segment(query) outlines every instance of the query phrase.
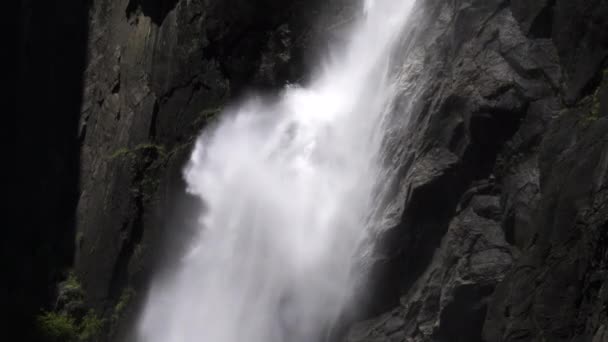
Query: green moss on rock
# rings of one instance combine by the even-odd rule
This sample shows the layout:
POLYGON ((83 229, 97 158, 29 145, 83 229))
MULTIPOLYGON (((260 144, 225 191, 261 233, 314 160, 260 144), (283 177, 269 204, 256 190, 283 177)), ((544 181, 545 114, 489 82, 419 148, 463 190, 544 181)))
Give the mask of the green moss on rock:
POLYGON ((201 111, 198 117, 194 122, 194 126, 199 127, 207 123, 215 118, 223 111, 224 107, 225 106, 221 105, 220 106, 208 108, 201 111))
POLYGON ((101 334, 105 322, 91 309, 80 321, 68 314, 63 312, 43 312, 38 318, 38 327, 43 338, 49 342, 83 342, 92 341, 101 334))
POLYGON ((78 335, 78 331, 73 317, 71 317, 64 313, 48 312, 44 312, 37 318, 38 328, 42 336, 46 341, 53 342, 69 342, 76 341, 78 335))
POLYGON ((122 317, 127 307, 135 295, 135 291, 131 288, 127 288, 123 290, 123 291, 119 299, 114 308, 112 315, 112 319, 113 323, 118 322, 122 317))
POLYGON ((139 144, 132 148, 123 147, 116 150, 107 157, 108 160, 112 160, 124 158, 128 157, 135 158, 137 157, 139 153, 146 152, 152 152, 156 153, 162 157, 166 156, 166 151, 164 146, 151 143, 143 143, 139 144))
POLYGON ((99 317, 94 310, 90 309, 87 313, 83 318, 80 324, 79 329, 79 341, 89 341, 100 335, 102 331, 104 324, 104 320, 99 317))

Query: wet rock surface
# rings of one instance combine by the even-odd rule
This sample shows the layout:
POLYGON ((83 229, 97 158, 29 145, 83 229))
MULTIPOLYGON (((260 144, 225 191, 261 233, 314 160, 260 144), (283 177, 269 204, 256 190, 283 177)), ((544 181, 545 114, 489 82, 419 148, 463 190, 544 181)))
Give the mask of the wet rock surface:
POLYGON ((88 44, 88 63, 84 76, 84 95, 78 134, 81 142, 81 170, 80 195, 78 200, 75 269, 82 283, 88 305, 108 318, 108 339, 119 340, 125 338, 152 273, 167 268, 193 236, 202 204, 185 193, 182 171, 200 130, 213 121, 229 101, 237 101, 254 89, 259 92, 275 90, 290 82, 302 81, 316 59, 316 54, 327 40, 320 39, 348 24, 355 6, 343 1, 281 1, 125 0, 96 0, 91 3, 88 44), (129 294, 129 304, 122 301, 126 290, 129 294))
POLYGON ((372 308, 372 318, 352 326, 347 341, 598 341, 605 338, 607 296, 605 287, 607 208, 605 182, 608 151, 606 143, 608 73, 606 69, 608 3, 604 1, 464 1, 449 2, 433 1, 420 2, 414 17, 422 18, 404 40, 402 53, 395 57, 395 68, 401 71, 402 102, 396 101, 394 113, 396 123, 388 137, 387 178, 392 179, 388 203, 381 213, 385 240, 378 253, 382 272, 370 297, 380 299, 384 309, 372 308))
MULTIPOLYGON (((378 249, 373 262, 373 280, 361 304, 367 309, 344 335, 347 341, 604 341, 608 339, 608 63, 608 0, 427 0, 418 2, 409 34, 405 34, 393 62, 399 90, 385 144, 383 190, 386 199, 376 214, 380 220, 378 249)), ((289 82, 304 81, 324 44, 340 43, 340 32, 350 24, 354 5, 348 1, 91 0, 80 5, 24 2, 20 14, 22 18, 18 92, 17 164, 37 172, 23 172, 15 183, 16 203, 32 202, 29 193, 42 193, 29 208, 14 210, 25 229, 11 231, 3 246, 4 260, 17 256, 32 269, 8 265, 10 307, 20 304, 18 329, 24 331, 30 316, 42 303, 51 302, 53 283, 61 280, 60 269, 71 263, 72 248, 76 248, 75 271, 82 284, 75 307, 65 305, 72 294, 59 285, 57 306, 72 312, 93 308, 112 324, 103 340, 124 340, 152 271, 163 268, 190 237, 202 204, 185 195, 181 172, 198 132, 212 121, 229 100, 237 100, 252 89, 270 91, 289 82), (35 253, 21 250, 22 245, 31 245, 35 253), (30 94, 45 94, 32 102, 30 94), (31 155, 44 155, 42 163, 31 155)))
MULTIPOLYGON (((366 322, 357 324, 346 334, 349 341, 437 341, 586 340, 603 338, 606 321, 604 279, 606 256, 603 245, 606 226, 606 103, 607 2, 468 0, 450 2, 418 1, 412 25, 393 61, 401 92, 394 103, 393 120, 386 139, 384 204, 376 214, 382 222, 371 287, 362 303, 367 309, 366 322)), ((94 2, 91 20, 90 51, 81 124, 83 182, 77 218, 82 237, 78 244, 76 264, 90 303, 110 311, 126 286, 144 287, 151 270, 167 259, 164 250, 180 249, 196 219, 187 208, 175 213, 174 206, 194 209, 202 205, 181 195, 181 169, 196 134, 231 99, 238 98, 247 88, 268 89, 302 79, 322 36, 339 37, 340 26, 348 25, 351 11, 344 3, 264 2, 134 1, 111 2, 102 0, 94 2), (161 248, 157 241, 174 241, 161 248)))

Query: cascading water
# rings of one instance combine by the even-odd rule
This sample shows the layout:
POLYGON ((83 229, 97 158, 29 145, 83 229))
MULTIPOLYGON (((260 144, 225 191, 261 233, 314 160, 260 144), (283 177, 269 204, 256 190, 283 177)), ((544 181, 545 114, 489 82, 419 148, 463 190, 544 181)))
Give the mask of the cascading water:
POLYGON ((365 2, 365 14, 351 32, 350 41, 339 51, 334 51, 332 59, 308 87, 287 87, 277 102, 269 103, 254 98, 232 112, 224 113, 218 125, 199 139, 185 172, 189 192, 201 198, 207 207, 200 219, 200 233, 170 279, 159 279, 151 290, 138 327, 139 340, 147 342, 311 342, 322 341, 329 325, 338 317, 352 295, 355 284, 352 267, 370 226, 371 199, 378 172, 377 161, 383 136, 383 119, 389 110, 393 91, 388 73, 389 57, 409 13, 413 0, 369 0, 365 2))

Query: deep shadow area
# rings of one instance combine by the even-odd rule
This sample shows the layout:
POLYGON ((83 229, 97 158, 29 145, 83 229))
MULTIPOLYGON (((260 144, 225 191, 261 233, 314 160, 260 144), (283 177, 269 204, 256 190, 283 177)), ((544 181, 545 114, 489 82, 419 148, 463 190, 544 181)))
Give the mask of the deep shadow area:
POLYGON ((127 17, 131 17, 132 14, 139 10, 141 10, 144 15, 149 17, 154 23, 160 26, 164 20, 166 16, 177 4, 178 0, 130 0, 128 5, 126 9, 126 13, 127 17))
POLYGON ((464 342, 483 342, 481 332, 486 314, 487 306, 485 300, 494 290, 492 286, 476 286, 466 285, 458 288, 454 292, 454 299, 446 306, 441 314, 441 320, 442 324, 438 333, 438 337, 441 341, 464 342))
POLYGON ((6 229, 2 240, 1 259, 4 281, 2 296, 3 310, 9 315, 7 336, 17 336, 20 341, 39 341, 35 327, 35 319, 41 310, 51 307, 55 283, 65 277, 67 270, 72 264, 75 240, 75 208, 79 193, 79 121, 82 96, 83 72, 85 68, 89 1, 43 1, 25 0, 20 2, 17 19, 18 32, 14 54, 16 61, 16 78, 14 86, 14 113, 9 114, 13 126, 10 134, 12 144, 10 165, 14 173, 9 180, 9 221, 12 225, 6 229))

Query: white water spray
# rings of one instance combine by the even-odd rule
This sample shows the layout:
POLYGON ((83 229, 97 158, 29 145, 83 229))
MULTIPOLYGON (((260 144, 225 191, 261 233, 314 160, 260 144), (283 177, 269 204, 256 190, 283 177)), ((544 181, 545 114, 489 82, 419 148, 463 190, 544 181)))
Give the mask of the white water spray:
POLYGON ((287 87, 277 102, 270 104, 253 98, 232 113, 224 113, 216 129, 204 133, 197 144, 185 172, 189 192, 201 198, 208 209, 200 217, 200 234, 170 279, 159 280, 151 290, 138 327, 139 340, 150 342, 320 342, 332 322, 338 317, 352 295, 354 284, 352 267, 356 253, 370 226, 371 197, 378 172, 376 163, 382 139, 382 124, 393 94, 388 70, 389 56, 410 11, 413 0, 366 0, 364 6, 366 13, 352 31, 349 43, 340 51, 334 51, 333 58, 311 85, 305 88, 287 87))

